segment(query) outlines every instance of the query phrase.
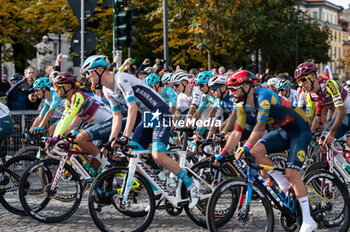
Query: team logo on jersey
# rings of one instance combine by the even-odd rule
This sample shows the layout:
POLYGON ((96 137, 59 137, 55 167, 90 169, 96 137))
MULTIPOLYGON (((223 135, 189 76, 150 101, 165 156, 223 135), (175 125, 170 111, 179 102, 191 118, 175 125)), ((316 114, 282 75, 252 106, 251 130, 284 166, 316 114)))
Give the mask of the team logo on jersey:
POLYGON ((304 162, 305 158, 305 151, 304 150, 300 150, 297 154, 297 158, 302 162, 304 162))
POLYGON ((263 109, 270 109, 270 104, 268 100, 264 100, 260 103, 260 107, 263 109))
POLYGON ((330 80, 326 82, 326 87, 330 89, 331 90, 331 94, 334 96, 338 94, 338 89, 335 85, 333 81, 330 80))

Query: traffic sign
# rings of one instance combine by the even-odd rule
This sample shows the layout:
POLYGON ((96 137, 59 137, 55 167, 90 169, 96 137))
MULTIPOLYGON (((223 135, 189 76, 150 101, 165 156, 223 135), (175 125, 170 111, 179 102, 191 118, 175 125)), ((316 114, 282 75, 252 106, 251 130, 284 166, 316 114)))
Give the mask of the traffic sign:
MULTIPOLYGON (((91 30, 86 30, 85 33, 84 37, 85 39, 85 54, 86 56, 90 54, 95 50, 96 44, 96 38, 91 30)), ((81 50, 81 33, 80 31, 76 31, 73 35, 73 36, 71 40, 71 46, 73 51, 79 54, 80 54, 81 50)))
MULTIPOLYGON (((85 27, 95 9, 99 0, 85 0, 85 27)), ((74 14, 77 18, 79 23, 81 22, 81 0, 68 0, 69 3, 72 9, 74 14)))

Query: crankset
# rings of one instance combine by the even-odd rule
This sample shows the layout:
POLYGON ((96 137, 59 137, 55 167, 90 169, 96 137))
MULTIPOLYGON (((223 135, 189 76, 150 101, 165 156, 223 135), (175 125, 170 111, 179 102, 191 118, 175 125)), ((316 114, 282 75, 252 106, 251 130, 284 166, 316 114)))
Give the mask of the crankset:
POLYGON ((164 203, 165 205, 165 209, 169 215, 176 216, 180 214, 181 214, 181 213, 183 209, 183 207, 175 207, 167 200, 166 199, 164 203))

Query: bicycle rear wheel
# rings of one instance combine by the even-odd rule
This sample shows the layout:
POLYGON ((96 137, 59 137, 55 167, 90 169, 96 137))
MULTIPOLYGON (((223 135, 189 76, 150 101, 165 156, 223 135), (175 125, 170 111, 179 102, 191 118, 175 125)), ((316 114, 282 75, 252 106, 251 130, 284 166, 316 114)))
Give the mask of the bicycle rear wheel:
POLYGON ((129 196, 126 204, 122 204, 123 195, 121 191, 124 178, 128 173, 128 168, 117 167, 115 168, 109 169, 102 173, 96 178, 91 187, 88 198, 88 205, 90 214, 96 226, 102 231, 119 231, 122 223, 124 231, 143 231, 147 229, 152 222, 155 212, 155 198, 151 186, 145 178, 138 173, 135 173, 132 186, 131 185, 129 196))
MULTIPOLYGON (((231 163, 225 163, 223 166, 217 167, 211 165, 211 158, 207 158, 194 165, 191 169, 209 184, 214 187, 218 185, 223 181, 234 176, 238 177, 238 172, 231 163)), ((204 228, 207 228, 206 217, 206 210, 209 197, 202 199, 201 197, 195 208, 190 209, 187 204, 184 207, 186 213, 190 218, 194 222, 198 225, 204 228)), ((219 225, 226 224, 230 219, 234 213, 235 209, 236 208, 232 207, 216 213, 216 223, 219 225)), ((211 194, 212 189, 202 183, 199 190, 200 196, 211 194)), ((183 198, 187 198, 187 189, 185 186, 183 189, 183 198)), ((192 173, 189 172, 188 174, 191 179, 195 178, 192 173)))
POLYGON ((12 213, 19 215, 27 215, 20 203, 18 191, 20 180, 26 168, 37 160, 34 156, 26 155, 24 156, 20 156, 14 157, 8 160, 4 165, 5 172, 3 173, 6 180, 0 186, 0 202, 6 209, 12 213))
POLYGON ((332 230, 337 231, 343 232, 348 231, 350 222, 350 208, 349 195, 347 187, 333 174, 328 171, 324 170, 315 170, 307 175, 304 179, 307 187, 307 191, 310 201, 311 214, 318 223, 320 227, 332 228, 332 230))
POLYGON ((32 217, 40 222, 49 223, 61 222, 72 216, 79 206, 81 201, 82 193, 82 189, 81 182, 78 175, 74 169, 67 164, 64 165, 62 173, 59 177, 56 187, 53 192, 50 190, 54 173, 50 172, 59 167, 59 160, 51 159, 44 160, 40 160, 29 167, 23 175, 20 183, 19 194, 21 203, 25 211, 32 217), (55 195, 59 195, 60 200, 55 199, 55 195), (64 198, 70 199, 66 201, 63 201, 64 198), (73 195, 75 200, 71 201, 73 195))
POLYGON ((253 193, 255 197, 251 199, 249 211, 246 212, 246 202, 245 195, 248 183, 246 179, 234 177, 221 183, 214 191, 209 200, 207 207, 207 219, 208 229, 211 231, 230 231, 234 230, 251 231, 267 231, 272 232, 274 228, 274 217, 271 204, 266 196, 263 192, 257 185, 253 185, 253 193), (236 209, 233 216, 227 224, 218 226, 216 222, 217 212, 230 208, 233 207, 236 209), (243 205, 239 208, 240 197, 242 200, 243 205), (248 213, 246 216, 245 213, 248 213))

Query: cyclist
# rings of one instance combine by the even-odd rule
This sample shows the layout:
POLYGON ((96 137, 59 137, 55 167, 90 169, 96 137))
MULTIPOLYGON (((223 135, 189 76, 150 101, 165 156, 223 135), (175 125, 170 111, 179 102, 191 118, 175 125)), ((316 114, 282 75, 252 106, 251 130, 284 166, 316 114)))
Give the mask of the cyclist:
POLYGON ((279 94, 279 95, 284 97, 291 103, 293 107, 297 107, 298 106, 299 96, 298 92, 290 87, 291 84, 289 80, 287 80, 281 79, 281 80, 277 82, 276 87, 277 91, 279 94))
POLYGON ((281 79, 277 77, 272 77, 274 78, 270 78, 267 82, 267 86, 268 86, 267 88, 275 92, 277 92, 276 85, 281 79))
POLYGON ((90 127, 80 131, 76 137, 78 145, 95 157, 99 162, 92 160, 91 164, 96 171, 100 165, 105 166, 110 164, 104 155, 99 155, 99 150, 97 146, 93 144, 92 140, 101 140, 105 143, 111 131, 112 119, 112 113, 110 109, 104 106, 99 102, 88 95, 78 90, 79 84, 75 75, 68 72, 64 72, 59 74, 54 85, 59 97, 66 99, 65 106, 66 107, 64 116, 59 122, 54 133, 54 137, 49 139, 47 142, 47 146, 56 144, 61 136, 66 136, 81 120, 94 125, 90 127))
POLYGON ((158 75, 154 73, 149 75, 145 78, 145 83, 151 87, 158 93, 162 96, 163 99, 167 102, 170 107, 170 110, 172 114, 175 112, 176 100, 176 94, 174 90, 172 88, 168 87, 164 87, 158 75))
MULTIPOLYGON (((216 119, 223 121, 228 118, 230 118, 222 124, 222 128, 228 123, 232 125, 236 119, 236 114, 232 113, 236 111, 234 100, 229 94, 229 91, 227 87, 226 88, 226 83, 229 73, 225 74, 220 74, 215 76, 210 79, 208 85, 210 88, 215 98, 214 106, 212 110, 212 112, 210 112, 210 116, 216 115, 216 119)), ((210 130, 208 134, 207 138, 210 138, 215 132, 217 128, 213 126, 210 130)))
MULTIPOLYGON (((29 132, 35 134, 42 130, 49 121, 53 115, 54 115, 55 111, 59 113, 59 117, 63 115, 64 109, 64 101, 61 102, 62 98, 60 98, 54 89, 51 89, 52 85, 51 81, 46 77, 42 77, 38 79, 33 83, 33 89, 35 90, 36 94, 40 99, 44 99, 44 105, 39 115, 35 120, 30 128, 29 132)), ((57 122, 50 126, 48 131, 51 136, 55 129, 58 122, 54 121, 57 122)))
MULTIPOLYGON (((130 139, 131 133, 134 126, 138 109, 142 113, 142 117, 151 111, 156 111, 151 114, 161 122, 169 117, 169 107, 159 94, 142 81, 131 75, 126 73, 119 73, 115 74, 106 70, 109 64, 108 57, 101 55, 94 55, 86 59, 83 64, 82 71, 86 73, 87 77, 91 80, 92 85, 100 84, 114 93, 112 98, 108 98, 112 107, 116 110, 113 114, 113 120, 112 131, 110 137, 110 141, 113 145, 118 144, 123 146, 128 144, 130 139), (122 119, 122 115, 118 109, 121 103, 127 104, 128 109, 128 113, 126 126, 121 137, 117 137, 119 133, 122 119), (112 139, 117 140, 112 142, 112 139)), ((188 189, 191 201, 189 207, 193 208, 198 203, 198 196, 199 182, 195 180, 191 180, 184 170, 180 168, 177 162, 166 155, 166 148, 168 143, 170 132, 170 127, 161 124, 155 128, 144 128, 144 122, 145 118, 143 118, 135 130, 132 140, 130 144, 136 146, 142 150, 148 147, 149 144, 152 143, 152 156, 155 161, 175 174, 182 180, 188 189)))
POLYGON ((233 94, 236 103, 243 102, 243 105, 249 105, 248 109, 238 113, 238 120, 245 120, 250 109, 253 109, 254 115, 256 113, 257 122, 251 134, 245 144, 237 150, 235 155, 238 160, 244 155, 252 154, 255 158, 257 163, 266 165, 273 166, 273 162, 264 155, 269 153, 280 152, 289 148, 288 159, 286 163, 285 177, 279 171, 268 171, 269 174, 276 180, 283 191, 286 191, 290 183, 292 184, 302 209, 303 221, 300 231, 302 232, 315 230, 318 226, 310 214, 309 201, 307 195, 306 188, 301 178, 300 171, 306 156, 307 148, 312 136, 306 115, 301 109, 292 107, 290 103, 272 91, 265 88, 254 89, 253 83, 257 76, 246 70, 241 70, 235 72, 230 75, 227 81, 227 86, 233 94), (277 128, 266 135, 261 140, 262 134, 267 123, 277 128))
MULTIPOLYGON (((334 138, 339 138, 346 134, 346 132, 350 130, 349 120, 350 118, 350 100, 349 93, 342 87, 338 83, 331 79, 317 76, 317 67, 313 63, 309 62, 304 62, 297 67, 295 71, 295 77, 303 89, 304 91, 311 92, 310 96, 311 100, 319 103, 325 106, 330 110, 335 110, 335 113, 332 119, 327 125, 324 131, 323 130, 323 135, 326 135, 324 141, 320 141, 321 143, 325 143, 329 145, 334 141, 334 138)), ((350 146, 350 137, 347 137, 347 145, 350 146)))
POLYGON ((174 118, 174 122, 177 123, 180 118, 181 114, 186 114, 185 125, 187 125, 187 119, 190 119, 198 108, 198 107, 200 103, 202 93, 200 91, 197 85, 192 87, 189 84, 189 74, 186 72, 181 71, 173 75, 170 80, 174 87, 174 88, 178 93, 176 108, 174 118))

